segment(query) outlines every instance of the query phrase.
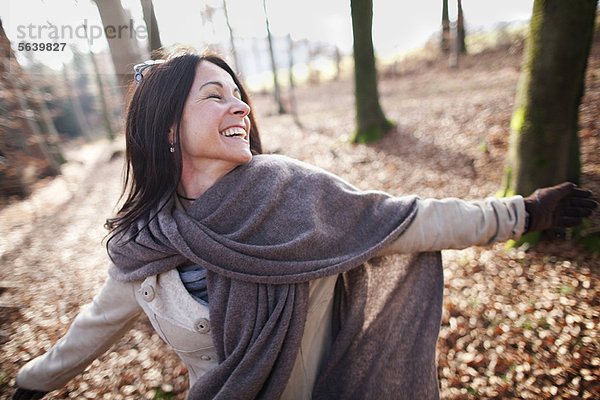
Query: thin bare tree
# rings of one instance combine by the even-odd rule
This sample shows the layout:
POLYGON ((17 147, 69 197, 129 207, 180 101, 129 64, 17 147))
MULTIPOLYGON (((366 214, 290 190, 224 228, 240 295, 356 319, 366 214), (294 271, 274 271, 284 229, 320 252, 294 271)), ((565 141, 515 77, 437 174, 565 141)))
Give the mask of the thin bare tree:
MULTIPOLYGON (((71 72, 69 66, 63 62, 63 82, 67 92, 70 107, 74 117, 74 122, 78 131, 78 134, 88 139, 93 139, 93 135, 87 122, 76 87, 73 82, 75 78, 71 72)), ((72 51, 76 52, 73 48, 72 51)))
POLYGON ((451 37, 450 32, 450 23, 448 7, 448 0, 442 0, 442 30, 440 46, 441 51, 446 54, 450 52, 450 41, 451 37))
POLYGON ((270 58, 273 78, 273 85, 274 97, 276 104, 278 108, 278 113, 283 115, 286 111, 282 101, 280 88, 278 80, 276 62, 273 45, 273 41, 271 33, 270 26, 267 9, 266 0, 263 0, 263 6, 265 18, 267 34, 267 38, 270 58))
POLYGON ((95 78, 97 89, 98 99, 101 109, 103 123, 107 136, 110 140, 114 140, 115 136, 115 129, 113 128, 113 124, 111 120, 111 114, 108 105, 106 95, 104 91, 105 87, 96 58, 90 46, 88 50, 89 59, 94 71, 95 78))
POLYGON ((456 49, 459 54, 466 54, 467 51, 465 41, 466 34, 465 33, 464 15, 462 5, 462 0, 457 0, 457 12, 456 35, 456 49))
POLYGON ((234 67, 237 73, 240 77, 244 76, 241 63, 240 62, 236 48, 233 29, 230 22, 227 6, 226 0, 222 0, 222 4, 225 19, 229 34, 230 43, 231 51, 234 63, 234 67))
POLYGON ((294 67, 294 55, 293 57, 294 49, 294 42, 292 38, 291 34, 288 34, 288 54, 289 84, 289 94, 290 110, 295 124, 302 129, 302 125, 299 119, 297 109, 297 104, 295 92, 295 82, 293 69, 294 67))

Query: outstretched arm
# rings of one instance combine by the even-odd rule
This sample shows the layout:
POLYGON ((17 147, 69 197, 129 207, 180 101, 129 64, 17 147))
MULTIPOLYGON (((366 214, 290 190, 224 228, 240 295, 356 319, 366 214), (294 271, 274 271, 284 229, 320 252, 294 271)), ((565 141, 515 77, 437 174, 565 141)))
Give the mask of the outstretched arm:
POLYGON ((499 241, 519 238, 524 229, 526 216, 523 198, 519 196, 501 199, 493 198, 477 201, 466 201, 455 198, 449 198, 440 200, 432 199, 419 200, 417 214, 414 220, 404 233, 386 249, 381 255, 397 253, 407 253, 437 251, 445 249, 460 249, 476 245, 486 245, 499 241))
POLYGON ((142 310, 136 300, 133 285, 118 282, 109 277, 103 287, 90 304, 86 305, 74 320, 67 333, 54 345, 50 351, 27 363, 19 372, 16 378, 16 384, 19 388, 28 390, 18 390, 15 394, 15 399, 35 399, 35 391, 44 392, 55 390, 65 385, 68 381, 81 372, 96 358, 103 353, 126 332, 130 329, 142 310))
POLYGON ((400 237, 380 254, 384 254, 436 251, 447 249, 460 249, 476 245, 488 245, 494 242, 518 239, 523 233, 548 229, 554 227, 566 227, 579 225, 585 217, 589 216, 598 205, 591 197, 591 192, 579 189, 573 183, 564 183, 553 187, 539 189, 529 197, 516 196, 505 198, 489 198, 482 201, 466 201, 454 198, 438 200, 433 199, 419 200, 417 214, 414 221, 400 237))

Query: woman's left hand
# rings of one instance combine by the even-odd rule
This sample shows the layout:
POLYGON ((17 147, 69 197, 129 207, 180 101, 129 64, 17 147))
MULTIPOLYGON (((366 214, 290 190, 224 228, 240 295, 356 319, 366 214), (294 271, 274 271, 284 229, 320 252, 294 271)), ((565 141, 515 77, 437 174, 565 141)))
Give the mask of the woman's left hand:
POLYGON ((584 218, 590 216, 598 203, 591 198, 592 192, 588 190, 579 189, 574 183, 566 182, 555 186, 537 189, 533 194, 525 198, 525 207, 530 217, 529 226, 526 232, 540 231, 552 228, 571 227, 577 226, 581 224, 584 218))

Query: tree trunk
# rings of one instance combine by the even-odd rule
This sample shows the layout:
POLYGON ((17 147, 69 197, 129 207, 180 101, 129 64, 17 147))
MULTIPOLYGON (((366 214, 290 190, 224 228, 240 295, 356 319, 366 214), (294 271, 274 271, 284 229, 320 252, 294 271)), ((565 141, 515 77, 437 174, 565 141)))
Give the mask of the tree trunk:
POLYGON ((288 50, 289 82, 289 96, 290 110, 294 121, 296 125, 300 128, 302 128, 302 125, 299 119, 297 111, 297 105, 295 91, 295 84, 293 68, 294 68, 294 59, 293 55, 294 49, 294 42, 290 34, 288 34, 288 42, 289 46, 288 50))
POLYGON ((230 23, 226 0, 223 0, 223 10, 229 34, 230 43, 231 51, 233 58, 235 71, 237 72, 238 76, 243 77, 243 73, 242 68, 236 49, 234 37, 233 29, 230 23))
POLYGON ((132 19, 128 19, 120 0, 94 0, 99 11, 103 25, 106 27, 107 39, 116 74, 118 78, 118 83, 124 99, 126 98, 128 87, 133 79, 133 71, 132 66, 141 62, 141 58, 136 35, 131 32, 133 25, 132 19), (109 31, 108 27, 112 27, 114 29, 109 31))
POLYGON ((464 16, 462 6, 462 0, 457 0, 457 18, 456 47, 458 54, 466 54, 467 51, 465 41, 465 37, 464 16))
POLYGON ((336 71, 334 80, 337 81, 341 78, 341 69, 342 55, 338 46, 336 44, 334 51, 334 59, 336 71))
POLYGON ((104 90, 104 86, 101 75, 99 67, 97 62, 95 56, 90 47, 88 52, 91 63, 93 67, 97 85, 98 100, 100 104, 102 112, 103 123, 107 136, 111 141, 115 139, 114 131, 113 125, 111 121, 111 117, 107 102, 106 97, 104 90))
POLYGON ((507 193, 527 195, 539 187, 553 185, 566 180, 578 183, 580 176, 578 125, 579 106, 583 95, 585 73, 593 35, 597 0, 564 1, 560 0, 535 0, 530 25, 530 32, 526 42, 524 58, 511 124, 511 133, 509 149, 509 159, 504 186, 507 193))
POLYGON ((272 38, 268 16, 266 4, 266 0, 263 0, 263 5, 265 17, 269 50, 272 70, 273 78, 274 92, 274 96, 278 109, 278 113, 281 114, 287 113, 283 105, 281 97, 281 93, 277 75, 277 69, 274 52, 272 38))
POLYGON ((158 58, 160 56, 159 51, 162 46, 160 36, 159 29, 155 14, 153 5, 152 0, 141 0, 141 4, 143 12, 143 16, 148 34, 148 50, 152 59, 158 58))
POLYGON ((75 122, 80 135, 84 137, 88 140, 92 140, 93 136, 86 119, 84 114, 78 94, 71 80, 68 69, 67 64, 63 63, 63 76, 65 87, 66 88, 70 106, 73 113, 75 122))
POLYGON ((377 75, 372 38, 372 21, 373 15, 372 0, 351 0, 351 10, 353 34, 355 93, 357 128, 352 141, 356 143, 363 143, 377 140, 393 126, 386 118, 380 106, 377 84, 377 75))
POLYGON ((440 46, 441 51, 447 55, 450 51, 450 38, 451 40, 450 31, 450 23, 448 7, 448 0, 442 0, 442 30, 440 46))

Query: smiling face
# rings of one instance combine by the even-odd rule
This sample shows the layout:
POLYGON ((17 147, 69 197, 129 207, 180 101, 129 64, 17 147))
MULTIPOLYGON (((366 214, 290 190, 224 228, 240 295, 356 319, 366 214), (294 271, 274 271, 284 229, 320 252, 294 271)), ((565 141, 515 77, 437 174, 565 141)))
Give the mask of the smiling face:
POLYGON ((180 144, 182 160, 182 180, 199 179, 215 180, 223 176, 236 167, 250 161, 252 157, 249 143, 250 121, 248 117, 251 108, 241 100, 240 92, 233 79, 225 70, 208 61, 202 61, 196 66, 195 78, 185 103, 180 124, 180 144))

